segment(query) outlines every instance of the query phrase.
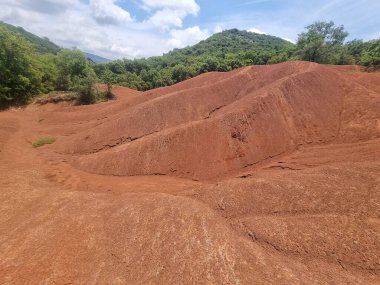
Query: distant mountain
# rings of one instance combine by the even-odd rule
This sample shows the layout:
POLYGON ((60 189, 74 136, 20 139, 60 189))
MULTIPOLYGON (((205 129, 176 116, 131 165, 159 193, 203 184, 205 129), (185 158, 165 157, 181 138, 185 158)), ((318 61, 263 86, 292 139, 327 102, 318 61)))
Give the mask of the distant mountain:
MULTIPOLYGON (((230 29, 213 35, 207 39, 202 41, 197 44, 180 49, 175 49, 161 56, 156 56, 144 59, 140 59, 130 60, 124 59, 126 71, 139 74, 144 69, 155 69, 159 70, 174 66, 178 64, 182 64, 188 66, 211 59, 216 59, 220 63, 225 63, 226 56, 232 56, 236 58, 240 57, 246 58, 255 55, 249 64, 266 64, 269 59, 275 55, 295 47, 294 44, 281 38, 273 36, 234 29, 230 29)), ((226 71, 225 66, 214 69, 210 68, 204 71, 226 71)), ((247 65, 243 62, 242 66, 247 65)))
POLYGON ((89 53, 85 53, 85 54, 87 58, 87 59, 96 64, 102 64, 110 62, 111 60, 101 57, 100 56, 89 53))
POLYGON ((19 34, 29 42, 34 45, 35 48, 37 52, 42 53, 51 53, 56 54, 61 48, 57 45, 49 40, 47 37, 41 38, 29 32, 28 32, 21 27, 16 27, 12 25, 0 21, 0 27, 3 27, 7 29, 12 32, 19 34))
POLYGON ((231 29, 215 34, 209 38, 195 45, 181 49, 176 49, 165 55, 168 56, 176 56, 180 55, 193 56, 200 56, 210 54, 219 54, 236 53, 244 51, 266 51, 279 50, 288 47, 295 46, 292 43, 281 38, 273 36, 234 29, 231 29))
MULTIPOLYGON (((257 57, 267 57, 267 59, 278 53, 294 48, 294 44, 281 38, 273 36, 234 29, 215 34, 207 39, 200 42, 198 44, 180 49, 175 49, 161 56, 156 56, 144 59, 136 59, 132 60, 124 59, 126 71, 139 74, 144 69, 149 69, 154 68, 159 70, 165 68, 174 66, 178 64, 183 64, 188 66, 198 62, 206 61, 210 58, 216 58, 220 61, 224 61, 227 55, 244 56, 248 53, 257 55, 257 57)), ((259 64, 257 61, 250 64, 259 64)), ((117 59, 116 64, 121 61, 117 59)), ((225 71, 223 70, 213 70, 216 71, 225 71)))

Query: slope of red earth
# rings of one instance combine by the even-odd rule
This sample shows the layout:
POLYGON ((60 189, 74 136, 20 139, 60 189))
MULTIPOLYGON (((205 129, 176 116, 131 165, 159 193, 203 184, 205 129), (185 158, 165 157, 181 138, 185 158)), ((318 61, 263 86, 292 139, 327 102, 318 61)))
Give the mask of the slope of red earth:
POLYGON ((209 73, 173 86, 142 93, 121 87, 113 89, 119 99, 97 105, 77 107, 66 104, 36 106, 0 112, 0 284, 380 284, 380 74, 362 72, 355 66, 329 66, 303 62, 289 62, 276 65, 247 67, 227 73, 209 73), (53 144, 34 149, 30 142, 45 136, 53 136, 58 140, 53 144))

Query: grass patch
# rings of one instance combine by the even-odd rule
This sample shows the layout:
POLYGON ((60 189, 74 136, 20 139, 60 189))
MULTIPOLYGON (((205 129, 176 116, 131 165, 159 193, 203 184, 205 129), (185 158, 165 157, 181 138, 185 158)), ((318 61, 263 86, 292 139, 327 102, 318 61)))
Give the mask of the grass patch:
POLYGON ((33 142, 32 145, 35 148, 40 147, 47 144, 52 144, 57 140, 53 137, 44 137, 46 138, 42 138, 33 142))

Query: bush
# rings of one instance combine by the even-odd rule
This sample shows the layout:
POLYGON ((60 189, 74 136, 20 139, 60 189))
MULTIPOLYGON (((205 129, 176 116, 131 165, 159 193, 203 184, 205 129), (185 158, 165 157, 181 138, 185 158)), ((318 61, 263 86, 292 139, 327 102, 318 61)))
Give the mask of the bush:
POLYGON ((104 71, 102 78, 107 87, 107 91, 103 94, 105 99, 108 100, 116 99, 114 98, 117 97, 113 94, 112 90, 112 86, 115 82, 115 77, 113 73, 108 69, 104 71))
POLYGON ((361 60, 362 64, 370 69, 374 69, 375 70, 380 68, 380 39, 378 40, 370 41, 367 48, 363 53, 361 60))
POLYGON ((40 147, 47 144, 52 144, 57 140, 53 137, 45 137, 33 142, 32 145, 35 148, 40 147))
POLYGON ((84 105, 91 104, 95 103, 97 100, 98 90, 97 92, 96 86, 97 78, 95 72, 89 67, 84 70, 84 74, 83 76, 79 76, 74 79, 74 89, 78 94, 78 96, 77 103, 80 104, 84 105))

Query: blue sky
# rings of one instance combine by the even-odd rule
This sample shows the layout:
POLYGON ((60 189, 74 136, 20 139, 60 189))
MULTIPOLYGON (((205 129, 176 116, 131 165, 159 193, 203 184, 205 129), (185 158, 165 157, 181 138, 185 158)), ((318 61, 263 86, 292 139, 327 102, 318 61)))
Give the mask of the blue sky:
POLYGON ((14 1, 0 0, 0 20, 22 27, 40 36, 45 36, 63 47, 76 47, 112 59, 125 57, 130 58, 146 57, 165 53, 172 49, 194 44, 222 30, 235 28, 274 35, 295 42, 299 33, 303 31, 304 27, 318 20, 333 20, 336 24, 343 25, 350 34, 349 39, 357 38, 366 40, 380 38, 380 0, 311 0, 307 1, 295 0, 244 0, 238 1, 228 0, 212 1, 200 0, 20 0, 14 1))

